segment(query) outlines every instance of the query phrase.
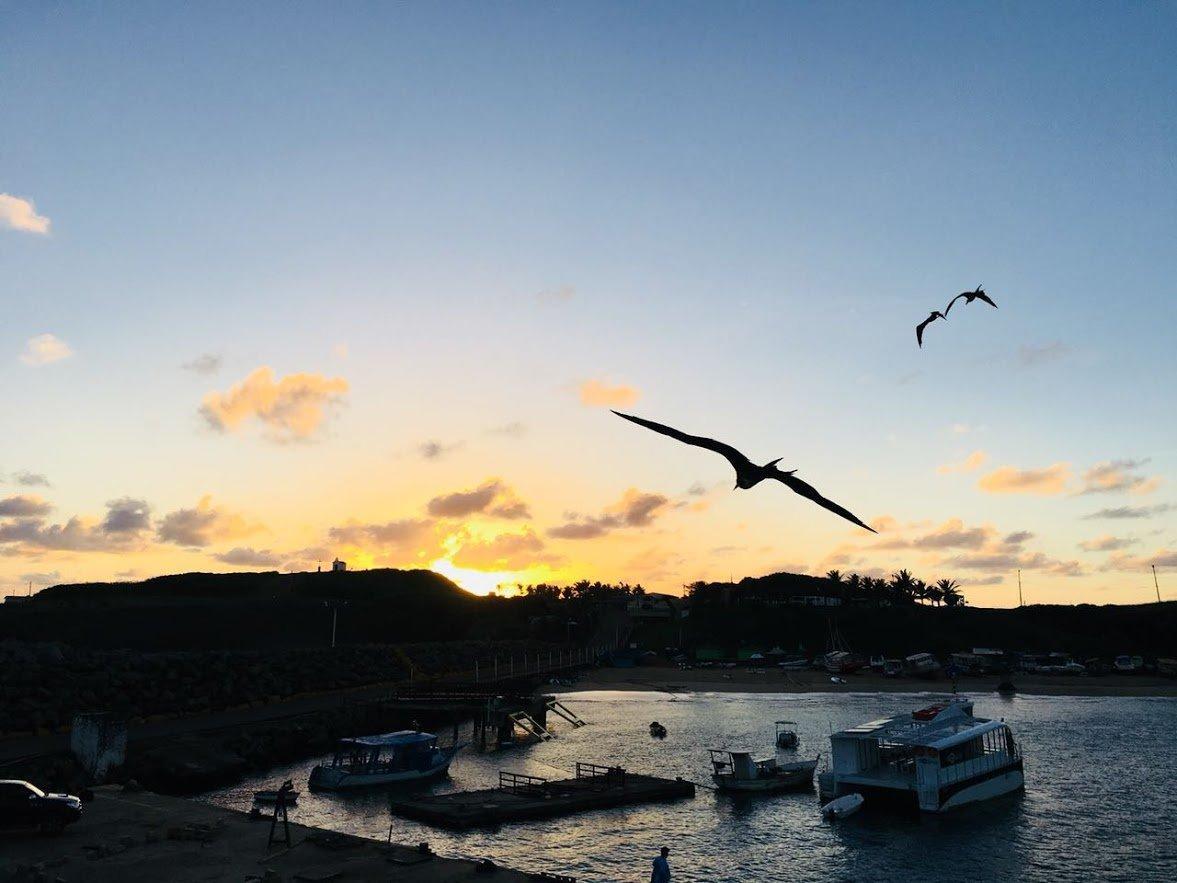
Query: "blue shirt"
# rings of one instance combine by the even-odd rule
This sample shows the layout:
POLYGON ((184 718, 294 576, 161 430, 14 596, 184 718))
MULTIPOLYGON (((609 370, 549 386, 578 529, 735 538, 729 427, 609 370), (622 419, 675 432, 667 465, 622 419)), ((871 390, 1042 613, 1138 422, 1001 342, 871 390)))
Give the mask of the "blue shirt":
POLYGON ((653 868, 650 883, 670 883, 671 877, 670 870, 667 859, 662 856, 658 856, 653 861, 653 868))

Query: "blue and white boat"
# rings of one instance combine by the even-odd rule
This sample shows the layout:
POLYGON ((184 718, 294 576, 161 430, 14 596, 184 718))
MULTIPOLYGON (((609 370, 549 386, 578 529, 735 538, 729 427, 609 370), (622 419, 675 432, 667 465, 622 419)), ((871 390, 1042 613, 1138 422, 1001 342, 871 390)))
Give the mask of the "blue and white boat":
POLYGON ((822 798, 831 799, 854 793, 862 794, 872 806, 879 804, 899 805, 937 813, 1020 790, 1024 785, 1022 754, 1005 722, 973 717, 973 701, 956 698, 904 715, 869 722, 831 735, 831 768, 818 776, 822 798))
POLYGON ((307 783, 312 790, 344 790, 419 781, 444 775, 461 745, 457 744, 444 748, 438 747, 436 734, 412 730, 381 734, 340 740, 329 764, 315 765, 307 783))

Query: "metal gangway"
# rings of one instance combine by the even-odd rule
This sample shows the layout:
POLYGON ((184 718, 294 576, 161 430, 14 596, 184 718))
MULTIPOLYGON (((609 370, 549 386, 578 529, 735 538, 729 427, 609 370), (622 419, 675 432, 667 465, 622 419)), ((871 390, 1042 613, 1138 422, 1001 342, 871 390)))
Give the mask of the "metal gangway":
POLYGON ((587 722, 581 719, 570 709, 557 699, 552 699, 546 703, 546 708, 551 712, 557 715, 572 724, 576 728, 587 725, 587 722))
POLYGON ((542 726, 538 721, 525 711, 518 711, 507 714, 514 726, 536 741, 549 741, 555 736, 542 726))

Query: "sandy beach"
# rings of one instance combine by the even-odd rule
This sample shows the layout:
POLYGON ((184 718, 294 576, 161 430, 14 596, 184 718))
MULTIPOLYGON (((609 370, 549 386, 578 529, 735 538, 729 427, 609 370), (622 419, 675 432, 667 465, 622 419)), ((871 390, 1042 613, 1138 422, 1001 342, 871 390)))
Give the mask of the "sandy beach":
MULTIPOLYGON (((772 693, 839 692, 851 693, 860 692, 895 693, 950 692, 953 684, 946 679, 887 678, 871 672, 861 672, 846 676, 844 684, 834 683, 828 673, 814 670, 784 671, 775 668, 693 669, 651 665, 634 668, 601 668, 589 672, 574 686, 573 691, 614 690, 637 690, 675 693, 690 692, 772 693)), ((1019 694, 1057 696, 1144 696, 1177 697, 1177 680, 1152 676, 1049 676, 1019 674, 1011 678, 1019 694)), ((999 679, 992 677, 969 677, 958 680, 957 689, 961 692, 994 692, 999 679)))

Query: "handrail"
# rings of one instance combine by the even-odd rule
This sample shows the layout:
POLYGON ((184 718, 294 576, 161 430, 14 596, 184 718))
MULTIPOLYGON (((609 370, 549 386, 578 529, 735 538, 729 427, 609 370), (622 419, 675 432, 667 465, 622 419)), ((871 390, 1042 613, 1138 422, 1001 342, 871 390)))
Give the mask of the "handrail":
POLYGON ((519 773, 499 771, 499 789, 513 794, 533 796, 543 795, 546 791, 547 780, 543 778, 519 773))

